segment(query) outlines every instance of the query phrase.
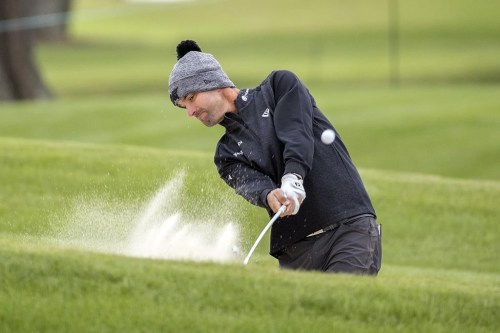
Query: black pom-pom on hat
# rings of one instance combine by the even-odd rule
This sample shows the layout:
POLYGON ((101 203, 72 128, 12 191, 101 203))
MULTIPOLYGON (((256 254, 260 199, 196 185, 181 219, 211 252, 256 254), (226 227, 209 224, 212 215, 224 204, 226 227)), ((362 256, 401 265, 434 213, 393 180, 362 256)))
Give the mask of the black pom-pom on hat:
POLYGON ((177 60, 179 60, 190 51, 194 51, 201 52, 201 49, 194 40, 184 40, 179 43, 176 50, 177 52, 177 60))

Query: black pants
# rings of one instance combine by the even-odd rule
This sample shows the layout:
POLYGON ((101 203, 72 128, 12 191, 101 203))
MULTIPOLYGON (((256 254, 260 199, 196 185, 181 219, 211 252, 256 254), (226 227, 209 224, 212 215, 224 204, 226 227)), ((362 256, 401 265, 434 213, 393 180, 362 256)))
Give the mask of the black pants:
POLYGON ((382 253, 381 244, 381 230, 374 217, 370 216, 362 216, 340 224, 331 230, 315 236, 307 237, 281 251, 277 256, 281 268, 292 269, 315 270, 333 273, 348 273, 376 275, 380 269, 382 253))

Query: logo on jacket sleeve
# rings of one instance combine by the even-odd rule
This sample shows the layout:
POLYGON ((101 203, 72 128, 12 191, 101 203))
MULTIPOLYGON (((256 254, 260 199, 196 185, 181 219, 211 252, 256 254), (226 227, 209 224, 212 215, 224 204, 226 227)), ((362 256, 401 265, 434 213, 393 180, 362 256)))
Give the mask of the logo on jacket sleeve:
POLYGON ((262 117, 269 117, 270 113, 270 112, 269 108, 266 108, 266 109, 262 115, 262 117))

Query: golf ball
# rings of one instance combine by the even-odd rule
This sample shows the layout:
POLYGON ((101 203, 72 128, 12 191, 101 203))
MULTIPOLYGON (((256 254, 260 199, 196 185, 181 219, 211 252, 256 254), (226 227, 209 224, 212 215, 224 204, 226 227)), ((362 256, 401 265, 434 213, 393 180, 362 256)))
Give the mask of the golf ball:
POLYGON ((332 129, 328 129, 324 131, 321 136, 321 141, 325 144, 331 144, 335 139, 335 133, 332 129))

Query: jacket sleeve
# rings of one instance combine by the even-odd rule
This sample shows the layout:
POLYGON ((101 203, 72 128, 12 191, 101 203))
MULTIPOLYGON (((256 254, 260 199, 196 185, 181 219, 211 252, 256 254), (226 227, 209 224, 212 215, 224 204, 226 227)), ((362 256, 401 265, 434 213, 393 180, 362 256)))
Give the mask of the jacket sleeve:
POLYGON ((271 83, 273 90, 275 103, 274 116, 274 125, 277 136, 284 146, 283 158, 285 165, 285 169, 284 173, 296 173, 305 178, 312 167, 314 151, 313 120, 313 110, 314 102, 307 89, 302 83, 296 75, 288 71, 279 71, 275 73, 271 83))
POLYGON ((244 197, 249 202, 252 204, 269 209, 267 202, 267 194, 277 187, 270 177, 233 157, 229 157, 228 152, 224 152, 224 148, 219 145, 214 160, 215 163, 220 176, 228 185, 234 189, 236 193, 244 197))

